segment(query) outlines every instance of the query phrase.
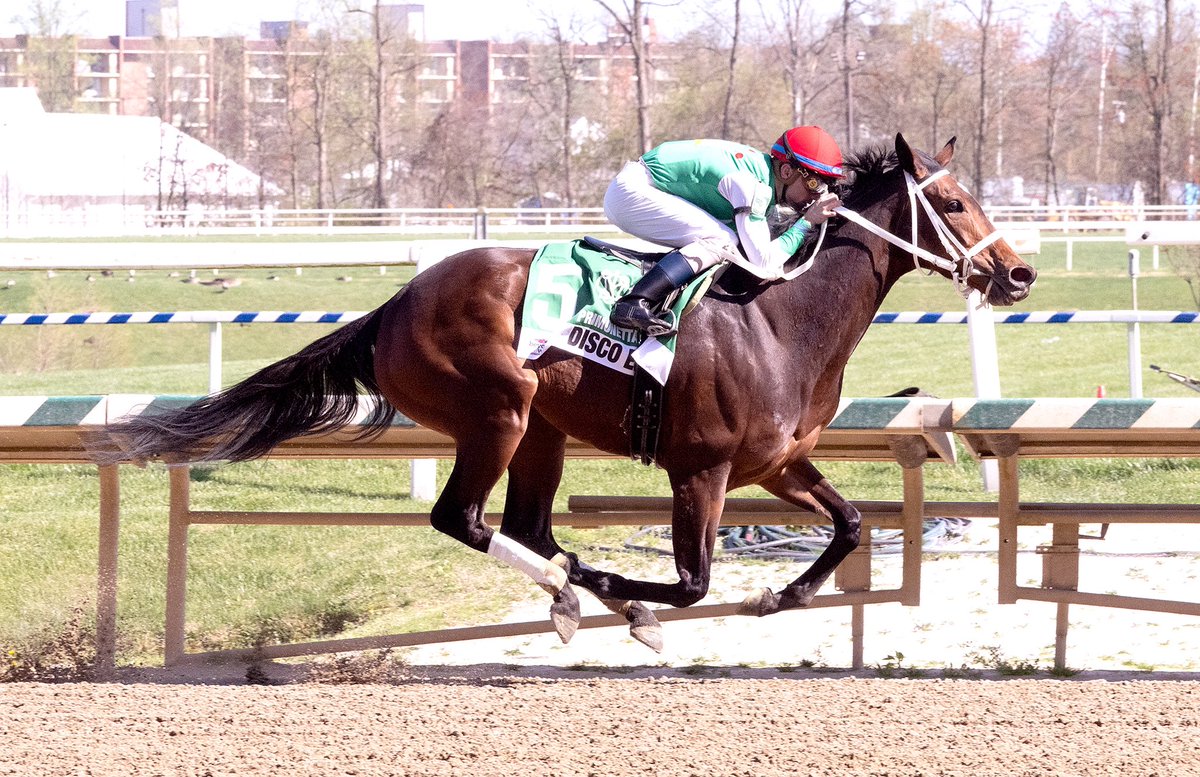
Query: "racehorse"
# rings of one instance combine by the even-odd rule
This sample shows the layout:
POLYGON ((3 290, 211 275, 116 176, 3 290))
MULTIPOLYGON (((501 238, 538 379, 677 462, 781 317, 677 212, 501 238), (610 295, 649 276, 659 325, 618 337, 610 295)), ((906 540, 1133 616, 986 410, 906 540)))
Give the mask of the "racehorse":
POLYGON ((894 152, 875 148, 851 158, 844 222, 829 231, 811 270, 793 279, 730 292, 714 291, 681 322, 678 351, 667 382, 656 461, 667 472, 673 493, 671 528, 678 581, 666 583, 631 579, 592 567, 560 548, 551 531, 552 501, 561 477, 567 435, 610 453, 629 452, 630 377, 554 348, 532 361, 516 357, 516 336, 534 251, 480 247, 453 255, 421 274, 381 307, 237 384, 181 409, 119 422, 107 428, 110 459, 245 460, 261 456, 288 438, 342 427, 354 417, 360 387, 376 400, 363 435, 383 430, 397 411, 456 440, 454 468, 430 515, 432 526, 476 550, 488 553, 524 572, 554 596, 550 617, 564 643, 572 636, 581 615, 572 584, 588 590, 627 618, 635 638, 661 649, 661 628, 645 601, 685 607, 705 597, 726 491, 753 484, 834 524, 834 538, 812 565, 777 594, 766 588, 749 596, 740 611, 759 616, 807 605, 838 564, 860 543, 861 516, 807 458, 837 410, 845 366, 893 283, 919 264, 980 292, 994 305, 1010 305, 1026 297, 1037 275, 997 234, 977 202, 945 170, 955 151, 953 138, 935 157, 913 149, 897 134, 894 152), (485 523, 484 503, 506 469, 510 478, 499 532, 485 523), (911 241, 896 237, 911 227, 911 241))

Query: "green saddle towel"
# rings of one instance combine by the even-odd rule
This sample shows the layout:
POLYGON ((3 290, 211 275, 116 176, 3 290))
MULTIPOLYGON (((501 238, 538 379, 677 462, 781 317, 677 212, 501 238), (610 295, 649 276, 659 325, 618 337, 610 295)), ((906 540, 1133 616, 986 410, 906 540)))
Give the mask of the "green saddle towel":
MULTIPOLYGON (((608 320, 612 305, 630 290, 642 274, 640 267, 595 250, 577 241, 548 244, 539 250, 533 261, 521 317, 517 345, 517 357, 535 360, 552 347, 578 355, 626 374, 633 374, 635 364, 640 365, 660 383, 665 385, 675 354, 677 335, 649 339, 638 331, 618 327, 608 320)), ((709 285, 716 268, 710 268, 687 284, 670 307, 679 318, 702 297, 709 285)))

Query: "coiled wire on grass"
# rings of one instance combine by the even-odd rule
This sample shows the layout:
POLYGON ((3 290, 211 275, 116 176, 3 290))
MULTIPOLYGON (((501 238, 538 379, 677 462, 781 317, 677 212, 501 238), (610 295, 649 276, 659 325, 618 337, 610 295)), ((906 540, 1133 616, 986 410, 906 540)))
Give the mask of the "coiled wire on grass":
MULTIPOLYGON (((718 540, 721 551, 717 558, 733 558, 813 560, 827 547, 833 536, 833 529, 823 526, 794 527, 775 525, 727 527, 718 530, 718 540)), ((963 518, 934 518, 925 521, 922 538, 922 550, 934 550, 961 542, 971 521, 963 518)), ((671 551, 643 543, 643 539, 651 536, 666 540, 671 539, 670 527, 645 526, 623 543, 626 549, 671 556, 671 551)), ((872 529, 871 534, 872 553, 887 554, 901 553, 903 546, 903 531, 894 529, 872 529)))

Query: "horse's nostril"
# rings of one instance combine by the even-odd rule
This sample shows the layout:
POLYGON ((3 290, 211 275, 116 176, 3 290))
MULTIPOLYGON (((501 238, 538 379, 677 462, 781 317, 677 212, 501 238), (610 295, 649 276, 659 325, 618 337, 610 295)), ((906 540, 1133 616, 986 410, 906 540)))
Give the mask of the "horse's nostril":
POLYGON ((1032 267, 1024 266, 1020 266, 1010 270, 1009 277, 1013 283, 1025 286, 1031 285, 1036 278, 1037 273, 1032 267))

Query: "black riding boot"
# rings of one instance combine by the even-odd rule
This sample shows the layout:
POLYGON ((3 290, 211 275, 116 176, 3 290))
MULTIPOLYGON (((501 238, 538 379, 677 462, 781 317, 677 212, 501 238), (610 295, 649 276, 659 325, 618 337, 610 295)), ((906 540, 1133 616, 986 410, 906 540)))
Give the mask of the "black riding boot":
POLYGON ((677 329, 673 316, 670 320, 659 317, 658 311, 667 297, 676 289, 687 283, 694 275, 693 269, 684 256, 676 250, 667 254, 644 275, 625 296, 618 300, 613 307, 610 319, 617 326, 641 331, 651 337, 658 337, 671 334, 677 329))

